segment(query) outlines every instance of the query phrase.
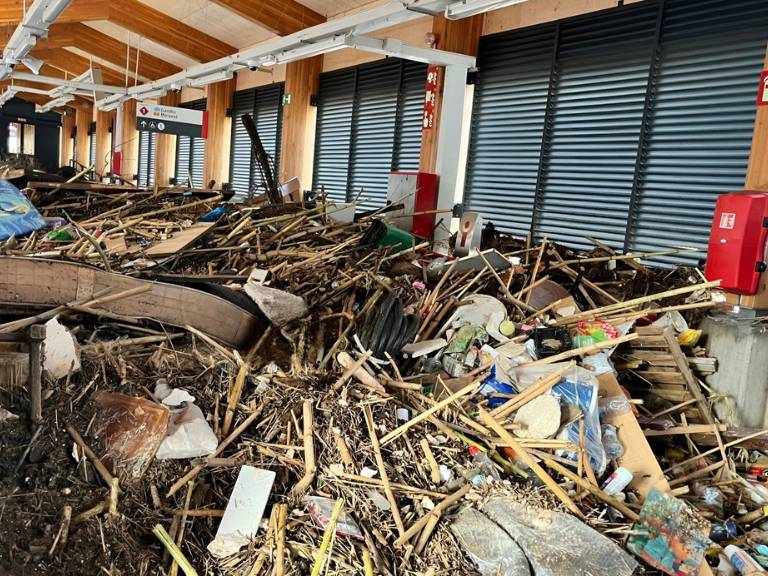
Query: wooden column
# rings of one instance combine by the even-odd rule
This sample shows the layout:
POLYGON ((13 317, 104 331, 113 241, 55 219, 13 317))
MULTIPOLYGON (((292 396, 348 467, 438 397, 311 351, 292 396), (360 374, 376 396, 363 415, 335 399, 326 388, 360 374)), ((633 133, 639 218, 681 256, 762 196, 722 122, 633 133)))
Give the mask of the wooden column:
POLYGON ((125 179, 130 181, 134 181, 138 171, 139 137, 139 133, 136 127, 136 100, 129 100, 123 103, 121 144, 122 152, 122 163, 120 176, 125 179))
POLYGON ((62 123, 61 130, 60 155, 60 166, 68 165, 73 158, 74 152, 72 145, 72 130, 75 126, 75 111, 69 108, 68 111, 63 114, 61 118, 62 123))
POLYGON ((76 159, 82 166, 89 166, 89 131, 93 115, 93 106, 89 103, 83 103, 76 107, 75 123, 76 127, 76 159))
MULTIPOLYGON (((482 33, 484 17, 480 15, 453 21, 441 15, 433 17, 432 30, 436 37, 436 49, 476 56, 479 48, 480 37, 482 33)), ((441 68, 438 80, 436 99, 434 110, 434 127, 423 131, 421 148, 420 165, 421 171, 432 173, 436 171, 437 148, 439 131, 444 71, 441 68)))
POLYGON ((115 116, 114 112, 105 112, 97 109, 96 124, 96 156, 95 160, 96 164, 95 171, 102 176, 106 176, 111 170, 112 133, 110 129, 115 116))
MULTIPOLYGON (((155 173, 155 180, 159 186, 167 186, 175 175, 176 147, 177 137, 174 135, 162 135, 158 134, 156 142, 155 173)), ((179 107, 181 99, 181 91, 177 92, 170 92, 158 101, 160 105, 179 107)))
POLYGON ((233 79, 208 85, 206 89, 208 120, 208 133, 205 151, 204 188, 212 179, 216 182, 215 187, 220 188, 223 182, 229 182, 229 171, 231 128, 231 119, 227 115, 227 110, 231 108, 233 103, 233 97, 237 81, 233 79))
POLYGON ((311 189, 312 182, 317 108, 310 104, 311 96, 319 93, 319 79, 323 62, 322 55, 310 58, 288 63, 286 67, 285 93, 289 101, 283 108, 283 117, 280 162, 280 181, 284 182, 294 177, 298 177, 303 190, 311 189))
MULTIPOLYGON (((768 191, 768 106, 758 106, 756 114, 753 136, 750 160, 744 189, 760 191, 768 191)), ((768 49, 766 55, 765 63, 763 68, 768 70, 768 49)))

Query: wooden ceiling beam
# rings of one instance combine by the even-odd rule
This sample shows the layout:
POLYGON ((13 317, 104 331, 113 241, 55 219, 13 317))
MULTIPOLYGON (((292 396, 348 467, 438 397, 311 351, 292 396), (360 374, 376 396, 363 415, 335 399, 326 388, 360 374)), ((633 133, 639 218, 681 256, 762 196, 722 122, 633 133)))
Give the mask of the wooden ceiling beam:
MULTIPOLYGON (((35 49, 32 53, 35 57, 40 59, 50 65, 61 69, 75 76, 82 74, 90 68, 91 64, 89 59, 69 51, 65 50, 51 50, 35 49)), ((107 67, 101 66, 103 84, 118 86, 125 86, 125 78, 124 74, 107 67)), ((129 73, 129 83, 133 83, 134 75, 129 73)))
MULTIPOLYGON (((103 0, 74 0, 70 6, 57 18, 57 22, 61 23, 72 22, 80 22, 100 20, 106 20, 110 12, 110 2, 103 0)), ((23 16, 24 4, 24 0, 5 0, 0 3, 0 24, 9 24, 14 25, 19 23, 23 16)), ((27 4, 31 4, 31 1, 27 0, 27 4)))
POLYGON ((279 35, 287 35, 324 22, 326 18, 295 0, 212 0, 216 3, 262 26, 279 35))
MULTIPOLYGON (((70 46, 81 50, 121 68, 125 68, 128 55, 128 69, 134 72, 137 60, 137 49, 132 47, 129 49, 126 44, 85 24, 74 23, 68 24, 56 25, 45 44, 47 49, 50 38, 58 38, 59 34, 70 41, 70 46)), ((159 79, 180 72, 181 68, 148 53, 138 50, 138 75, 153 80, 159 79)))
POLYGON ((237 48, 198 30, 137 0, 112 0, 109 4, 109 15, 108 20, 148 39, 182 53, 200 62, 206 62, 227 56, 238 52, 237 48))

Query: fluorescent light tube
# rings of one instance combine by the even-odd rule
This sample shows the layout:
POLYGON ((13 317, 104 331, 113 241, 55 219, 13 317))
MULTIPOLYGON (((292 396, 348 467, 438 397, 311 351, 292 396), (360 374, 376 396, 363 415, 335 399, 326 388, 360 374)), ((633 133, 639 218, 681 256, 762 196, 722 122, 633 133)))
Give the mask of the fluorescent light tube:
POLYGON ((484 13, 490 11, 522 3, 527 0, 461 0, 461 1, 451 4, 445 9, 445 17, 450 20, 456 20, 484 13))
POLYGON ((188 79, 188 85, 192 87, 200 88, 213 83, 229 80, 233 77, 233 72, 230 70, 222 70, 222 71, 195 78, 188 79))

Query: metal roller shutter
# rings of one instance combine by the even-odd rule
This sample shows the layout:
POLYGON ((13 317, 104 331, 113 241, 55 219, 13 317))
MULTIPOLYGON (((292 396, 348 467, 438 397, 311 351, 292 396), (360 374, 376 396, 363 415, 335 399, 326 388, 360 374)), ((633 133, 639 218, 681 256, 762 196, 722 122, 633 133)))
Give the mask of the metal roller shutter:
POLYGON ((398 104, 393 170, 402 171, 418 171, 420 163, 420 155, 423 130, 422 123, 424 105, 427 65, 410 61, 403 61, 402 67, 401 85, 398 104))
POLYGON ((361 193, 360 209, 366 209, 383 206, 386 202, 388 175, 392 170, 418 170, 422 135, 421 127, 426 73, 426 65, 391 58, 354 68, 321 75, 313 189, 324 188, 329 198, 339 201, 353 200, 361 193))
POLYGON ((252 156, 252 149, 249 137, 241 121, 242 116, 247 113, 254 113, 256 89, 250 89, 236 92, 233 101, 232 128, 230 162, 230 183, 238 197, 245 197, 251 192, 252 156))
POLYGON ((190 138, 186 136, 177 136, 176 164, 175 177, 176 183, 180 185, 186 185, 190 167, 190 155, 191 149, 190 138))
MULTIPOLYGON (((192 138, 184 136, 177 136, 176 182, 182 184, 186 184, 188 177, 191 177, 192 187, 201 188, 208 183, 203 183, 204 173, 206 140, 202 138, 192 138)), ((182 107, 197 110, 206 110, 206 99, 201 99, 183 104, 182 107)))
POLYGON ((95 171, 96 155, 96 134, 95 123, 93 123, 89 131, 89 166, 94 166, 95 171))
POLYGON ((480 211, 486 219, 491 219, 500 230, 522 235, 530 231, 538 173, 556 31, 555 27, 545 27, 512 35, 508 34, 482 38, 478 64, 480 72, 476 89, 467 171, 465 201, 470 209, 480 211))
POLYGON ((344 70, 321 75, 320 83, 313 177, 313 189, 317 190, 324 189, 329 199, 346 202, 347 193, 352 117, 354 102, 356 70, 344 70))
POLYGON ((656 6, 651 5, 627 12, 600 15, 589 20, 563 24, 560 31, 551 132, 545 152, 545 164, 539 202, 535 214, 535 229, 538 235, 585 249, 590 244, 583 237, 587 232, 614 248, 623 248, 631 196, 657 18, 656 6))
POLYGON ((392 168, 399 86, 400 63, 396 60, 388 59, 373 66, 361 67, 358 73, 356 96, 352 135, 352 152, 350 176, 350 191, 353 199, 362 194, 360 208, 364 210, 386 205, 388 174, 392 168))
POLYGON ((258 167, 253 158, 251 142, 241 120, 242 116, 247 113, 252 115, 264 148, 272 159, 274 173, 279 174, 280 137, 282 120, 282 104, 283 84, 275 84, 254 89, 236 92, 233 107, 230 181, 239 198, 249 194, 258 195, 266 190, 258 167))
POLYGON ((206 140, 201 138, 191 138, 190 169, 193 187, 202 188, 208 184, 204 180, 204 172, 205 158, 206 140))
POLYGON ((768 4, 763 0, 696 0, 669 1, 666 6, 662 36, 658 79, 654 96, 652 120, 649 127, 648 146, 639 181, 637 204, 630 230, 629 247, 637 252, 684 245, 698 248, 700 252, 680 256, 668 261, 694 262, 705 253, 715 202, 719 194, 742 189, 748 164, 754 123, 757 80, 763 64, 768 33, 768 4))
MULTIPOLYGON (((640 3, 597 14, 482 39, 479 60, 480 69, 466 182, 466 204, 495 222, 500 229, 521 234, 532 232, 575 246, 588 246, 581 238, 594 235, 616 248, 649 251, 687 244, 705 250, 717 194, 743 188, 754 125, 756 86, 768 39, 768 3, 762 0, 664 0, 640 3)), ((671 257, 668 262, 694 262, 701 254, 671 257)))
POLYGON ((141 131, 139 135, 138 182, 139 186, 153 186, 155 178, 155 160, 156 138, 156 133, 141 131))

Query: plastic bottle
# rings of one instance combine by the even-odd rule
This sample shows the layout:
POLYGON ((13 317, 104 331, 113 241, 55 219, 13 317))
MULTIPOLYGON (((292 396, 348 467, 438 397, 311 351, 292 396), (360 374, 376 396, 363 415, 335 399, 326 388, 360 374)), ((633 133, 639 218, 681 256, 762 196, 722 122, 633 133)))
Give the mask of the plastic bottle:
POLYGON ((725 540, 729 540, 735 538, 738 532, 736 523, 731 518, 725 522, 711 525, 710 535, 709 536, 712 541, 717 542, 721 542, 725 540))
POLYGON ((732 544, 725 547, 724 551, 726 556, 736 569, 740 575, 744 576, 762 573, 766 572, 746 551, 732 544))
POLYGON ((622 492, 629 484, 633 478, 632 472, 623 467, 619 467, 614 471, 602 485, 602 489, 607 495, 612 496, 622 492))
POLYGON ((624 453, 624 448, 617 436, 617 429, 613 426, 609 424, 604 424, 601 426, 602 438, 602 442, 606 455, 606 459, 613 460, 620 458, 624 453))

